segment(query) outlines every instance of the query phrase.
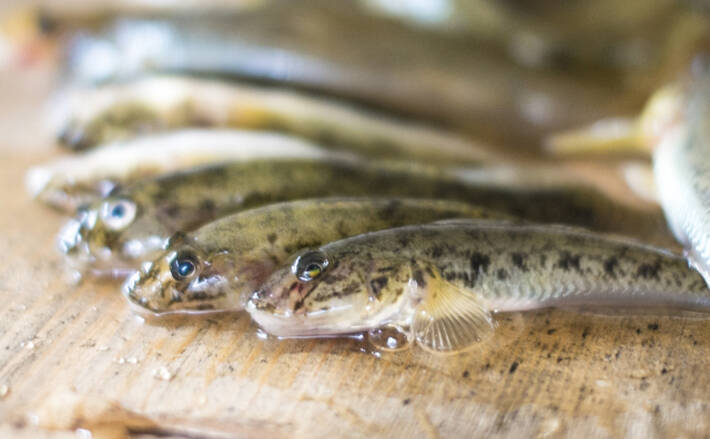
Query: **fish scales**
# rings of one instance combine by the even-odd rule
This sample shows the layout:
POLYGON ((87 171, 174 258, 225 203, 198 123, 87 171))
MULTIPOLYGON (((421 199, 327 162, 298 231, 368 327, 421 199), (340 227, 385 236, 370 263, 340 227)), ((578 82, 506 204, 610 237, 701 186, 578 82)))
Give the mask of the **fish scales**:
MULTIPOLYGON (((679 288, 686 287, 695 290, 705 285, 696 277, 690 285, 683 284, 677 275, 678 271, 687 272, 685 260, 619 241, 608 240, 601 247, 597 237, 579 232, 572 234, 565 232, 556 233, 547 231, 545 236, 530 236, 531 227, 509 229, 488 227, 463 233, 450 233, 446 238, 448 249, 456 245, 457 251, 444 251, 439 258, 433 258, 432 262, 446 280, 471 289, 480 288, 480 292, 499 299, 512 283, 520 296, 543 302, 588 293, 596 288, 608 289, 611 293, 632 290, 642 291, 646 288, 679 288)), ((442 236, 431 236, 439 242, 430 245, 425 254, 435 253, 440 249, 442 236)), ((406 252, 422 244, 416 242, 400 250, 406 252)))
POLYGON ((554 186, 529 184, 494 185, 461 180, 441 169, 401 164, 375 165, 357 160, 284 159, 280 160, 256 160, 202 167, 139 182, 116 190, 108 197, 83 210, 62 237, 60 246, 75 255, 79 246, 92 250, 89 259, 121 259, 125 262, 133 261, 162 246, 162 241, 177 231, 188 231, 228 214, 275 202, 316 197, 343 196, 390 196, 428 198, 462 201, 531 221, 570 223, 598 230, 626 233, 653 241, 665 241, 667 234, 662 215, 624 205, 587 186, 572 184, 554 186), (95 221, 118 204, 127 205, 119 213, 129 210, 136 213, 132 218, 107 218, 119 223, 121 227, 106 227, 106 221, 95 221))
POLYGON ((322 336, 370 330, 390 324, 411 329, 418 342, 435 351, 455 350, 469 344, 488 328, 492 330, 490 315, 495 312, 521 311, 549 307, 656 307, 700 311, 710 311, 710 293, 702 276, 690 267, 682 256, 632 240, 571 227, 517 224, 462 220, 453 223, 411 226, 371 233, 330 243, 314 250, 296 255, 293 263, 277 270, 251 298, 247 307, 253 318, 268 332, 281 336, 322 336), (435 336, 454 336, 458 341, 450 345, 434 341, 435 336))
POLYGON ((342 198, 338 197, 283 202, 241 212, 210 223, 181 238, 171 239, 164 252, 153 260, 147 269, 139 271, 126 282, 124 294, 141 312, 164 313, 233 310, 241 309, 246 299, 277 266, 284 262, 296 251, 366 232, 413 224, 419 224, 452 218, 494 218, 500 220, 514 220, 510 216, 455 201, 397 198, 342 198), (187 276, 174 273, 174 266, 185 261, 191 264, 194 272, 187 276))

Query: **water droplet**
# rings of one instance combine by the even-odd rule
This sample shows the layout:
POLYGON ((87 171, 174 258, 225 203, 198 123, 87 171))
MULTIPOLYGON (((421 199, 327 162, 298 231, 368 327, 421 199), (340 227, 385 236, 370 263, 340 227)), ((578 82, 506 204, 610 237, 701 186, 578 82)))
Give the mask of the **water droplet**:
POLYGON ((374 329, 368 332, 368 341, 379 350, 392 352, 402 350, 408 348, 410 343, 408 335, 402 329, 392 325, 388 325, 383 327, 374 329))
POLYGON ((9 394, 10 390, 9 386, 7 384, 4 384, 0 385, 0 399, 3 399, 9 394))
POLYGON ((164 366, 159 367, 161 368, 155 369, 154 369, 152 373, 153 375, 156 379, 160 379, 166 381, 170 381, 175 376, 164 366))
POLYGON ((101 345, 103 346, 99 346, 98 345, 97 350, 102 351, 108 351, 109 349, 109 347, 105 345, 101 345))
POLYGON ((256 337, 262 340, 266 340, 270 337, 268 333, 266 333, 263 329, 259 328, 256 331, 256 337))
POLYGON ((81 428, 79 428, 75 430, 75 435, 80 439, 92 439, 93 437, 91 431, 81 428))

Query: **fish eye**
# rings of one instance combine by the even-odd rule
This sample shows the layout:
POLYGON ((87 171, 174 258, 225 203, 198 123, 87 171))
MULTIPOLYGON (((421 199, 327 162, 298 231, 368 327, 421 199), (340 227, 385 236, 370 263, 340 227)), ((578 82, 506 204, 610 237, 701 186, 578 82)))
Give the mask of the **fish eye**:
POLYGON ((170 265, 171 274, 175 280, 180 281, 186 280, 194 276, 198 269, 198 257, 189 251, 182 251, 177 253, 171 262, 170 265))
POLYGON ((108 228, 112 230, 120 230, 125 228, 134 220, 136 213, 136 204, 130 201, 123 199, 103 202, 101 213, 101 218, 108 228))
POLYGON ((320 275, 327 269, 329 262, 325 254, 319 251, 310 251, 298 257, 294 262, 292 268, 292 272, 296 275, 298 279, 304 282, 307 282, 311 281, 320 275))

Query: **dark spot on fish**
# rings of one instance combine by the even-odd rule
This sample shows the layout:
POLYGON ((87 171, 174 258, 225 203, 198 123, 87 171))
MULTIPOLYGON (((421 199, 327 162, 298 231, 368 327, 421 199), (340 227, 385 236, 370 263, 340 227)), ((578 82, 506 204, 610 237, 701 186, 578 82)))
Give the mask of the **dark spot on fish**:
POLYGON ((507 279, 508 275, 508 272, 504 269, 502 268, 497 271, 497 278, 502 281, 507 279))
POLYGON ((579 271, 581 270, 580 265, 580 255, 572 255, 570 252, 564 251, 560 253, 560 258, 558 261, 557 266, 563 270, 568 271, 572 269, 579 271))
POLYGON ((167 216, 173 218, 178 217, 181 210, 180 206, 176 204, 172 204, 164 207, 164 211, 167 216))
POLYGON ((519 363, 516 361, 514 361, 511 365, 509 371, 510 374, 512 374, 517 370, 519 363))
POLYGON ((207 215, 212 216, 216 210, 216 206, 215 202, 211 199, 203 199, 199 205, 199 209, 203 214, 207 215))
POLYGON ((381 290, 388 284, 388 278, 384 276, 370 280, 370 286, 374 294, 377 298, 379 298, 381 290))
POLYGON ((521 253, 513 253, 511 256, 512 262, 514 266, 524 272, 528 270, 528 269, 525 262, 526 255, 521 253))
POLYGON ((439 258, 444 255, 443 254, 444 250, 442 246, 434 246, 431 251, 431 256, 434 258, 439 258))
POLYGON ((398 238, 398 242, 402 247, 406 247, 409 245, 410 241, 410 239, 406 234, 402 233, 403 234, 399 234, 398 238))
POLYGON ((214 308, 213 305, 209 304, 199 304, 197 307, 198 310, 204 310, 202 311, 210 310, 214 308))
POLYGON ((414 271, 412 276, 415 281, 419 287, 424 287, 426 286, 426 282, 424 279, 423 274, 421 270, 418 269, 414 271))
POLYGON ((490 264, 490 259, 487 255, 477 252, 476 252, 471 255, 470 261, 471 269, 474 275, 479 273, 479 272, 483 273, 487 273, 488 268, 490 264))
POLYGON ((647 326, 649 330, 651 330, 655 331, 659 329, 659 327, 658 323, 652 323, 647 326))
POLYGON ((605 273, 611 277, 616 277, 616 275, 615 270, 618 265, 618 260, 616 256, 613 256, 609 258, 604 262, 604 267, 605 273))
POLYGON ((326 284, 331 285, 335 283, 340 280, 337 276, 327 276, 321 281, 326 284))
POLYGON ((267 235, 267 239, 270 244, 274 244, 277 239, 277 234, 275 233, 271 233, 267 235))
POLYGON ((652 265, 650 264, 644 264, 640 265, 637 272, 637 276, 642 277, 645 279, 654 279, 659 280, 660 262, 658 261, 652 265))
POLYGON ((547 257, 544 253, 542 254, 540 254, 539 257, 540 265, 544 267, 546 265, 546 261, 547 257))

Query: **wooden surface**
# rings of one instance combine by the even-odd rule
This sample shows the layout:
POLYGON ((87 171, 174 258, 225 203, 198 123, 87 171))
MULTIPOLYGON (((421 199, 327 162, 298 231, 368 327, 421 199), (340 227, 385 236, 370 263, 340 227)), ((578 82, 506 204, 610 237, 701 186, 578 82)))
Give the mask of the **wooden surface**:
POLYGON ((62 262, 55 250, 54 237, 64 218, 27 198, 21 185, 26 167, 56 154, 47 133, 40 129, 39 109, 51 86, 48 74, 4 72, 0 75, 0 192, 0 300, 0 437, 37 438, 92 437, 263 438, 336 438, 571 437, 710 438, 710 321, 694 316, 645 315, 636 317, 555 311, 503 316, 493 340, 465 355, 436 357, 417 350, 375 357, 354 340, 279 341, 258 339, 255 327, 245 314, 146 321, 132 314, 114 284, 90 282, 74 287, 64 283, 62 262))

